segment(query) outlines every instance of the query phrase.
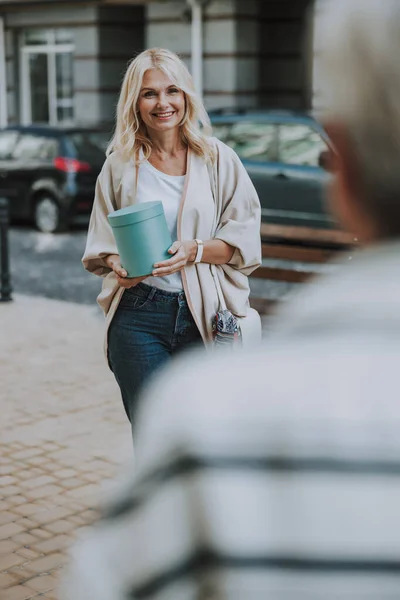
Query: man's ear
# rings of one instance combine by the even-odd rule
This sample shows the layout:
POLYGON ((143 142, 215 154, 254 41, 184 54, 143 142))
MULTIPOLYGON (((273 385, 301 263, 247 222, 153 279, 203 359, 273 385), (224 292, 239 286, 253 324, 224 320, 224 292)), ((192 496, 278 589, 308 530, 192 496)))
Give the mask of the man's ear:
POLYGON ((330 122, 323 124, 332 144, 330 159, 330 170, 334 176, 328 192, 328 196, 331 214, 337 218, 343 228, 361 239, 365 234, 369 236, 366 225, 366 214, 361 203, 362 195, 361 182, 359 174, 358 161, 352 143, 345 126, 335 122, 330 122))
POLYGON ((332 144, 331 157, 331 170, 339 180, 339 186, 342 192, 347 196, 354 199, 361 197, 361 182, 357 157, 355 153, 354 148, 345 126, 339 123, 333 122, 327 122, 324 126, 332 144))

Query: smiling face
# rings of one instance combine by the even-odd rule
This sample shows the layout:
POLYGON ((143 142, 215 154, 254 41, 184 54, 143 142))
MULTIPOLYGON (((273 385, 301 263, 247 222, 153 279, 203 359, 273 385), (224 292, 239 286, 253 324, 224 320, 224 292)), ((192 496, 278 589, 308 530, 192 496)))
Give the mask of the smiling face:
POLYGON ((158 69, 151 69, 146 71, 143 80, 137 106, 142 120, 147 127, 149 133, 154 132, 159 133, 173 129, 178 128, 185 114, 185 97, 183 91, 175 85, 173 81, 162 71, 158 69))

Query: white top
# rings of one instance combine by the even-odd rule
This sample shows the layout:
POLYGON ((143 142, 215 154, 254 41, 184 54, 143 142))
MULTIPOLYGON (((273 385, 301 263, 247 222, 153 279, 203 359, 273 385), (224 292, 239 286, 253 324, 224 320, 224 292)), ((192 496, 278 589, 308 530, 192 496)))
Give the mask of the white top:
MULTIPOLYGON (((185 176, 172 176, 164 173, 155 168, 147 161, 140 164, 139 171, 137 193, 137 202, 162 201, 168 227, 173 242, 177 240, 177 218, 185 180, 185 176)), ((148 277, 143 283, 171 292, 180 292, 183 288, 181 274, 178 272, 165 277, 148 277)))

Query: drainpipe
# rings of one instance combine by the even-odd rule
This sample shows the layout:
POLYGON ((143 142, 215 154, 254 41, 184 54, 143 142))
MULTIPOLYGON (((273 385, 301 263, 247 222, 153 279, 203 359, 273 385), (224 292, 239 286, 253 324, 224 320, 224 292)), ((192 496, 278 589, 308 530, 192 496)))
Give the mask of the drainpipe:
POLYGON ((4 17, 0 17, 0 127, 5 127, 7 124, 7 93, 6 70, 5 47, 4 21, 4 17))
POLYGON ((203 7, 205 3, 204 0, 187 0, 192 12, 191 33, 191 58, 192 68, 191 68, 196 92, 201 98, 203 95, 203 24, 203 7))

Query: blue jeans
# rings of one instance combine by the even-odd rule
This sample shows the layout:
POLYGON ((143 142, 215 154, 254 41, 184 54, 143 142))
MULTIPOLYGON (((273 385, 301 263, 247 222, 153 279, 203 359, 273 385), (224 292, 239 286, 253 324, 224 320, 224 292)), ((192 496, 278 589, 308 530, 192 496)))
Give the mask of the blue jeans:
POLYGON ((108 336, 108 361, 121 391, 124 407, 130 422, 134 422, 137 406, 137 399, 144 383, 148 383, 152 376, 179 351, 201 343, 201 337, 187 304, 184 292, 168 292, 141 283, 124 291, 119 305, 110 325, 108 336))

